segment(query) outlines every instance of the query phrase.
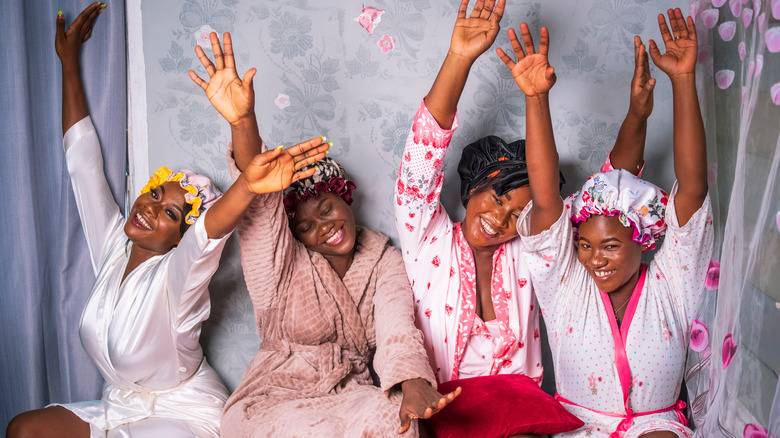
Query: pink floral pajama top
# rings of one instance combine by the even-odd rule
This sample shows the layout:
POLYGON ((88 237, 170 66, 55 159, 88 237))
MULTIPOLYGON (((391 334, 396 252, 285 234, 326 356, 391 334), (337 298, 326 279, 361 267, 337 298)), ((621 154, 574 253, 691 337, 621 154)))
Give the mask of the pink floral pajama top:
POLYGON ((556 223, 541 233, 530 236, 527 207, 518 223, 518 230, 547 327, 555 368, 557 390, 563 405, 586 423, 584 427, 558 437, 616 437, 633 438, 653 430, 672 431, 682 437, 690 437, 692 433, 677 415, 677 400, 682 382, 690 330, 701 295, 713 245, 712 213, 709 197, 684 226, 679 227, 674 204, 676 186, 666 208, 666 239, 648 266, 644 266, 639 282, 629 302, 622 324, 618 329, 608 294, 600 292, 577 257, 569 203, 556 223))
POLYGON ((513 239, 499 247, 494 254, 491 295, 497 319, 486 324, 476 316, 476 274, 472 252, 461 231, 460 223, 453 223, 439 201, 443 180, 443 159, 457 125, 457 118, 449 130, 442 129, 427 109, 423 101, 415 117, 406 145, 396 186, 395 218, 406 268, 415 296, 416 323, 424 335, 424 344, 433 369, 439 382, 480 375, 509 374, 524 374, 541 383, 543 370, 539 335, 538 306, 534 297, 529 270, 524 262, 519 239, 513 239))

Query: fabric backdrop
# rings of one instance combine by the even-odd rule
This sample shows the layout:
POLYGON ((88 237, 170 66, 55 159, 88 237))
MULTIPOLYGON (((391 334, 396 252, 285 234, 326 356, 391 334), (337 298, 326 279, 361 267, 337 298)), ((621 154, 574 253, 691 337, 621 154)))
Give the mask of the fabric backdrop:
MULTIPOLYGON (((69 24, 89 2, 79 0, 43 0, 32 2, 4 2, 0 22, 5 34, 0 50, 3 60, 0 64, 0 104, 4 114, 0 122, 0 186, 5 187, 4 208, 7 214, 0 232, 0 262, 2 266, 0 288, 0 435, 4 435, 6 425, 14 415, 26 410, 40 408, 49 403, 94 399, 99 397, 102 379, 83 349, 78 336, 78 322, 94 278, 65 163, 62 145, 60 64, 54 49, 55 20, 58 10, 62 10, 69 24)), ((124 1, 113 1, 96 22, 93 35, 83 48, 84 81, 94 122, 104 146, 106 173, 117 200, 124 200, 126 156, 126 111, 124 1)))

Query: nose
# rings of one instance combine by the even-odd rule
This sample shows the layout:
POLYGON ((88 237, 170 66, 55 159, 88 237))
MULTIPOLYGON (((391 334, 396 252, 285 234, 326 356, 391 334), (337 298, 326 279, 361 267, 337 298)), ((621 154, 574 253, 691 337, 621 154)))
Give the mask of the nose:
POLYGON ((602 252, 598 250, 593 250, 591 254, 586 261, 587 266, 592 269, 600 268, 606 265, 607 261, 602 252))
POLYGON ((328 220, 320 220, 318 227, 320 230, 322 236, 325 236, 330 233, 330 232, 334 225, 332 221, 328 220))

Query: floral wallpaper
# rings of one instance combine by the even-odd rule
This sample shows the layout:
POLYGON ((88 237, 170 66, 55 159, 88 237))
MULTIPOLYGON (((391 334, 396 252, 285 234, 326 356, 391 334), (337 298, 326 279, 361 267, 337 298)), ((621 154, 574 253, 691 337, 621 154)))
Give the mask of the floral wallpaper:
MULTIPOLYGON (((149 138, 132 137, 131 148, 147 148, 150 170, 162 165, 191 168, 211 176, 222 189, 230 184, 224 156, 230 137, 229 128, 186 74, 192 68, 202 77, 207 76, 194 54, 194 45, 205 42, 210 31, 232 33, 239 76, 252 67, 259 69, 255 81, 256 107, 261 134, 268 145, 291 145, 308 138, 325 135, 334 143, 331 156, 342 164, 357 185, 353 207, 360 223, 395 237, 392 207, 393 185, 405 140, 419 102, 429 89, 447 50, 459 0, 303 0, 286 1, 188 0, 181 2, 134 0, 127 7, 140 6, 142 29, 127 29, 143 42, 143 62, 129 68, 141 68, 145 91, 131 87, 131 102, 146 102, 146 119, 131 120, 131 125, 146 124, 149 138)), ((510 48, 506 30, 526 21, 535 35, 543 24, 551 31, 550 59, 559 79, 551 93, 552 114, 561 166, 568 181, 563 194, 569 194, 601 164, 613 144, 628 106, 629 84, 633 69, 633 34, 660 40, 655 16, 673 6, 687 10, 688 3, 678 0, 582 0, 576 1, 508 0, 495 47, 510 48)), ((459 106, 460 125, 446 160, 443 203, 459 220, 463 211, 458 200, 459 184, 456 169, 460 149, 475 139, 492 133, 510 141, 524 137, 525 99, 494 50, 487 51, 474 66, 459 106)), ((223 254, 222 265, 211 285, 213 312, 202 337, 210 361, 220 373, 232 390, 259 345, 250 302, 243 281, 235 238, 223 254)), ((667 78, 650 69, 658 81, 655 91, 655 111, 649 121, 645 177, 667 189, 672 187, 671 146, 671 89, 667 78)), ((210 45, 202 45, 210 56, 210 45)))

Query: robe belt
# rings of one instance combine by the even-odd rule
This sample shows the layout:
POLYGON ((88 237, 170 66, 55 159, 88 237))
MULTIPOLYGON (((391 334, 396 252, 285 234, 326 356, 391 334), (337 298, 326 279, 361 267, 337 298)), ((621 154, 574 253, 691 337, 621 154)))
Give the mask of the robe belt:
POLYGON ((356 380, 358 384, 371 384, 371 379, 368 373, 368 358, 362 356, 356 351, 345 349, 335 343, 327 343, 314 346, 292 343, 285 340, 262 340, 260 350, 278 353, 278 357, 273 359, 271 369, 267 369, 265 374, 256 381, 257 387, 252 391, 253 395, 245 399, 244 412, 247 419, 261 410, 285 400, 313 398, 339 393, 342 389, 339 383, 356 380), (308 374, 291 380, 288 369, 276 374, 276 369, 283 369, 293 355, 300 355, 314 368, 319 376, 317 380, 307 380, 313 376, 308 374), (358 379, 348 379, 352 375, 358 379), (365 373, 365 379, 359 379, 365 373))
POLYGON ((661 413, 674 410, 678 417, 679 422, 687 427, 688 423, 683 411, 687 404, 680 399, 673 405, 663 409, 638 413, 633 412, 630 408, 626 407, 626 414, 620 414, 601 411, 589 408, 583 406, 568 400, 556 393, 555 398, 557 401, 575 406, 603 415, 622 419, 615 431, 609 435, 609 438, 619 438, 633 426, 633 418, 636 417, 661 413))

